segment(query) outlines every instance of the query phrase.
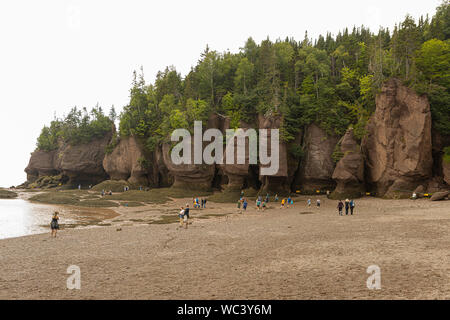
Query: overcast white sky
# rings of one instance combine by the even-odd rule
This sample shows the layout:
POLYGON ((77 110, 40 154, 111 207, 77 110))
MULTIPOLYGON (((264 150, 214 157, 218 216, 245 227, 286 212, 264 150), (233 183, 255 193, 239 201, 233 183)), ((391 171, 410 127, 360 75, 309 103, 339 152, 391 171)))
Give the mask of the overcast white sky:
POLYGON ((415 17, 428 14, 432 15, 441 0, 329 0, 301 1, 297 0, 257 1, 231 0, 222 1, 206 0, 177 1, 173 0, 156 1, 72 0, 1 0, 0 8, 0 186, 7 187, 25 182, 26 176, 24 171, 42 126, 50 122, 55 112, 59 117, 75 105, 91 108, 97 103, 106 108, 114 105, 118 111, 127 103, 132 71, 143 65, 146 81, 153 81, 157 71, 173 64, 184 76, 196 62, 207 43, 213 50, 237 52, 250 35, 258 42, 269 36, 273 41, 277 38, 293 37, 297 40, 302 40, 306 29, 313 38, 330 31, 334 34, 346 27, 365 25, 376 31, 380 25, 391 27, 408 13, 415 17))

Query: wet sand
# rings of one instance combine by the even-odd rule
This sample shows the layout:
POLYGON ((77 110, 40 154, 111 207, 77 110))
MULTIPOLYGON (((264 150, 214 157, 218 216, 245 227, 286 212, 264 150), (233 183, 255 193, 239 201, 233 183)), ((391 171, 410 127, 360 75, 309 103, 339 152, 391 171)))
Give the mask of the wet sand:
POLYGON ((178 207, 190 200, 177 200, 169 204, 130 208, 121 207, 116 210, 122 215, 103 222, 112 226, 62 230, 55 240, 44 234, 0 240, 0 299, 406 299, 450 299, 450 201, 434 202, 427 200, 385 200, 370 198, 357 200, 356 215, 339 217, 336 208, 337 202, 322 197, 321 209, 305 207, 307 197, 299 197, 293 208, 279 210, 279 204, 263 212, 256 212, 253 202, 247 213, 238 214, 234 204, 208 203, 208 209, 191 210, 192 223, 187 230, 166 222, 175 221, 178 207), (370 290, 366 288, 367 267, 374 264, 381 268, 381 290, 370 290), (68 275, 66 271, 71 264, 81 268, 81 290, 68 290, 66 286, 68 275))

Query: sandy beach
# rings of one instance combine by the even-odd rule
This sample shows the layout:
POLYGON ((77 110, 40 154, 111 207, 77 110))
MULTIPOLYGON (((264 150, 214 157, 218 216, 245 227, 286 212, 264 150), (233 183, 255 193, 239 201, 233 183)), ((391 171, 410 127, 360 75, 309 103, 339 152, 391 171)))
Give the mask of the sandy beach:
POLYGON ((306 197, 297 197, 294 207, 279 210, 279 204, 270 203, 270 209, 259 213, 252 202, 247 212, 239 214, 234 204, 208 203, 208 209, 191 210, 192 223, 188 229, 179 229, 176 220, 177 208, 190 200, 178 199, 165 205, 151 205, 133 208, 122 207, 114 209, 121 215, 105 221, 103 227, 78 228, 61 230, 56 240, 45 234, 0 240, 0 299, 450 299, 450 201, 434 202, 425 199, 413 200, 383 200, 369 197, 357 200, 356 214, 352 216, 338 216, 336 208, 337 202, 321 196, 322 204, 321 209, 306 207, 306 197), (381 270, 381 290, 369 290, 365 284, 369 274, 365 272, 370 265, 378 265, 381 270), (68 290, 66 284, 69 265, 79 266, 81 271, 81 290, 68 290), (162 213, 167 220, 160 219, 162 213))

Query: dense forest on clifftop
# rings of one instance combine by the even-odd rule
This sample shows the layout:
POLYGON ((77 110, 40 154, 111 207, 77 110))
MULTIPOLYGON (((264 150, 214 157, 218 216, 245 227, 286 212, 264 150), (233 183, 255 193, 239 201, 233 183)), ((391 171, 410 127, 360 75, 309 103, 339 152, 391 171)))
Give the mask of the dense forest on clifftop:
MULTIPOLYGON (((166 140, 173 129, 192 127, 194 120, 206 121, 212 112, 228 116, 232 127, 238 127, 242 122, 253 124, 257 114, 282 116, 282 139, 287 142, 292 141, 299 130, 310 123, 316 123, 329 133, 342 136, 351 125, 354 129, 355 136, 360 139, 364 136, 366 124, 375 107, 375 96, 386 79, 397 77, 419 93, 428 95, 431 107, 434 129, 444 135, 450 135, 450 13, 449 0, 444 0, 433 17, 420 17, 417 22, 409 15, 392 30, 381 28, 376 34, 363 26, 344 30, 334 37, 329 33, 313 41, 306 34, 302 42, 292 39, 264 40, 258 44, 250 37, 238 53, 214 51, 207 46, 197 64, 184 78, 171 66, 158 73, 154 84, 145 84, 143 70, 134 73, 129 103, 120 115, 118 135, 123 137, 132 136, 140 138, 149 152, 166 140)), ((62 119, 55 118, 50 125, 43 128, 37 142, 37 150, 48 151, 56 149, 60 139, 73 144, 84 143, 109 131, 116 118, 114 109, 107 117, 99 106, 90 111, 74 109, 62 119)), ((108 150, 112 150, 118 139, 114 139, 108 150)), ((291 153, 301 152, 292 148, 291 153)))

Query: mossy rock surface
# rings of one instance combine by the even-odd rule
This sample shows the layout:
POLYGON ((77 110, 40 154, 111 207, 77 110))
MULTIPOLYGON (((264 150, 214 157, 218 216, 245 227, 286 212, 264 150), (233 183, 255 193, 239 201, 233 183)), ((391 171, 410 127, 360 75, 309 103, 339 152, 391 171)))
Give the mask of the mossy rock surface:
POLYGON ((348 192, 339 193, 337 192, 332 192, 329 196, 328 198, 330 199, 337 200, 354 199, 361 198, 364 194, 364 192, 358 191, 350 191, 348 192))
POLYGON ((131 201, 124 201, 120 202, 120 205, 126 207, 140 207, 146 205, 141 202, 131 201))
MULTIPOLYGON (((236 202, 240 199, 241 195, 241 189, 239 188, 225 188, 222 192, 217 192, 211 196, 210 195, 207 199, 212 202, 219 203, 232 203, 236 202)), ((251 198, 251 199, 257 196, 258 195, 258 191, 254 189, 250 188, 251 189, 245 189, 244 192, 244 197, 247 198, 251 198)))
POLYGON ((13 199, 18 197, 18 194, 15 192, 3 189, 0 189, 0 199, 13 199))
POLYGON ((44 193, 38 194, 33 196, 29 199, 30 201, 48 204, 56 204, 73 205, 77 205, 79 202, 80 197, 73 194, 61 192, 46 192, 44 193))
POLYGON ((102 190, 116 192, 124 192, 124 188, 128 186, 129 187, 131 188, 131 186, 127 181, 121 180, 106 180, 94 186, 91 190, 101 192, 102 190))
POLYGON ((117 207, 119 206, 119 204, 115 202, 107 200, 103 200, 102 199, 98 200, 87 200, 78 202, 77 206, 88 207, 102 208, 117 207))

